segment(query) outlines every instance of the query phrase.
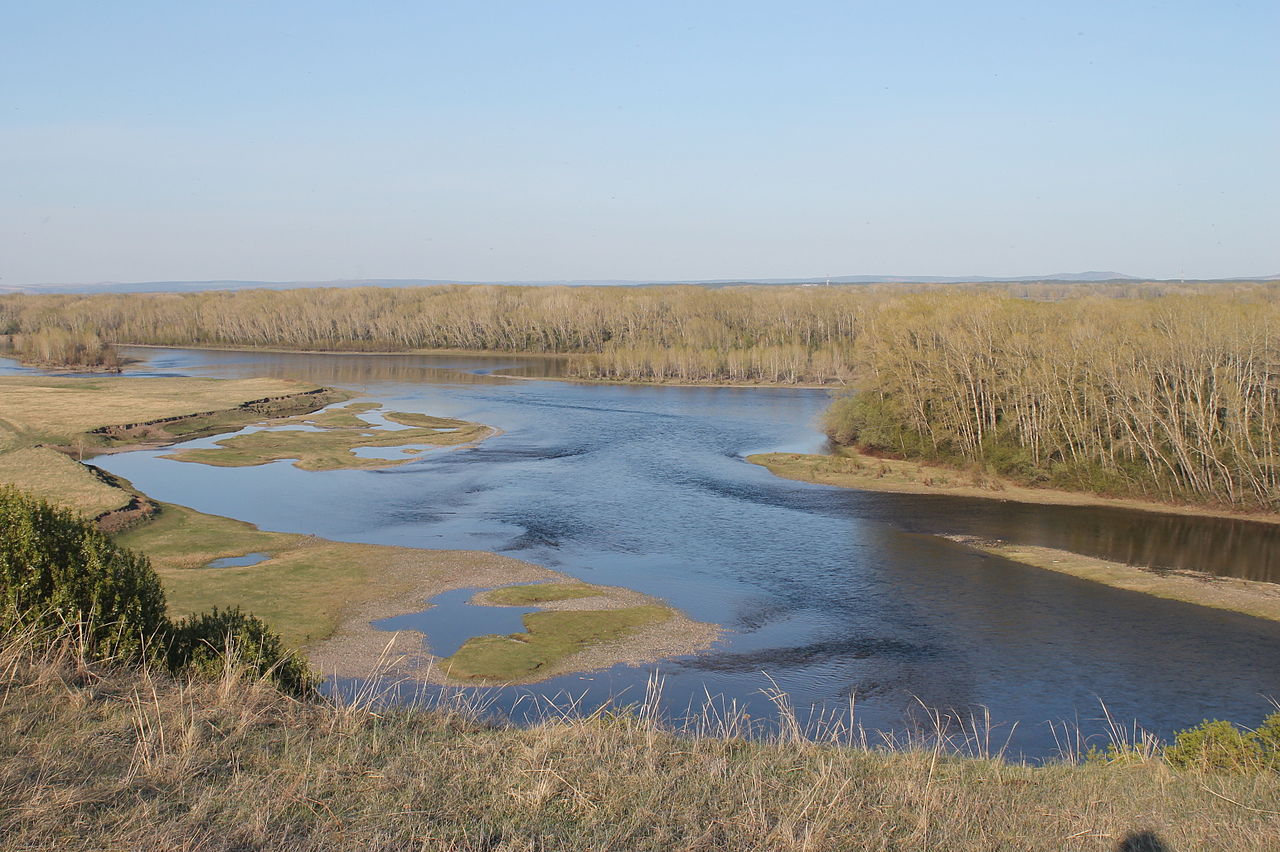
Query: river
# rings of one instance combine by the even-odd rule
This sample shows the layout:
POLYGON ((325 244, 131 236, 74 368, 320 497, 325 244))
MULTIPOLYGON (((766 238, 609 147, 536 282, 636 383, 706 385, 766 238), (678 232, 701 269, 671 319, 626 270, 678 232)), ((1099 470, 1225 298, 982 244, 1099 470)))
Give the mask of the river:
MULTIPOLYGON (((393 410, 416 411, 483 422, 504 431, 474 449, 429 453, 408 465, 384 471, 305 472, 283 462, 252 468, 217 468, 163 460, 157 450, 119 454, 94 461, 155 497, 279 530, 368 543, 499 551, 590 581, 625 586, 665 599, 696 619, 723 624, 726 637, 708 653, 663 662, 664 700, 673 716, 712 697, 767 721, 774 709, 765 691, 779 687, 798 708, 841 715, 856 696, 856 720, 870 730, 905 732, 930 708, 967 717, 990 713, 993 743, 1030 758, 1053 754, 1058 740, 1049 723, 1100 733, 1103 701, 1112 718, 1166 735, 1212 717, 1256 724, 1280 695, 1280 623, 1124 591, 971 551, 933 533, 984 535, 1150 565, 1184 567, 1273 581, 1280 578, 1280 528, 1246 522, 948 497, 878 494, 782 480, 743 460, 753 451, 817 451, 824 443, 815 423, 829 398, 820 390, 645 387, 502 379, 490 374, 516 368, 538 373, 554 362, 520 357, 326 355, 131 349, 136 374, 291 377, 360 390, 393 410)), ((611 696, 640 700, 649 670, 621 667, 493 693, 494 706, 522 715, 541 697, 578 698, 586 710, 611 696)))

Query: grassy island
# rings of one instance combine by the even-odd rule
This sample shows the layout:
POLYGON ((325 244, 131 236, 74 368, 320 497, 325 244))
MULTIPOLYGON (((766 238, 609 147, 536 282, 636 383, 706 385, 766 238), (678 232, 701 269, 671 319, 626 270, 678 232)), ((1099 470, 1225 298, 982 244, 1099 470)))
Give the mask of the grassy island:
POLYGON ((166 457, 179 461, 231 467, 260 465, 283 459, 293 459, 297 468, 316 471, 343 469, 380 469, 408 463, 424 450, 435 447, 459 447, 474 444, 494 434, 494 429, 476 423, 415 413, 389 412, 384 415, 387 421, 406 427, 402 429, 381 429, 359 416, 381 408, 379 403, 356 403, 344 407, 272 422, 271 428, 234 436, 218 441, 216 448, 182 450, 166 457), (362 449, 385 449, 389 454, 363 458, 357 453, 362 449), (401 458, 388 457, 392 451, 401 458), (290 425, 308 429, 289 429, 290 425))
POLYGON ((566 672, 600 667, 604 660, 619 655, 628 660, 658 659, 682 645, 699 648, 711 644, 718 632, 713 626, 690 621, 675 610, 654 599, 626 589, 575 582, 550 582, 499 587, 478 594, 474 602, 492 606, 537 606, 540 610, 523 615, 524 631, 516 634, 479 636, 468 640, 458 651, 438 663, 440 673, 451 682, 524 682, 566 672))

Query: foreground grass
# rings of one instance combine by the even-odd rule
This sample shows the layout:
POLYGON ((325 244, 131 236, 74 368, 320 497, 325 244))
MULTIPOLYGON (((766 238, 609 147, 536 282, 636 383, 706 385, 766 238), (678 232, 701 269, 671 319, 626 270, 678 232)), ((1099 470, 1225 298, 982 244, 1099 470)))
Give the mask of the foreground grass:
POLYGON ((275 379, 133 378, 59 378, 53 377, 0 377, 0 449, 45 443, 72 446, 82 443, 88 449, 108 443, 108 438, 91 434, 100 427, 131 425, 204 413, 204 420, 171 423, 167 430, 174 435, 190 434, 195 428, 213 425, 219 414, 243 424, 262 418, 262 412, 239 408, 255 400, 277 399, 320 390, 316 386, 294 381, 275 379))
POLYGON ((0 850, 63 850, 453 850, 945 850, 1273 850, 1280 833, 1280 773, 1217 776, 1174 771, 1157 759, 1112 766, 1023 766, 947 755, 940 750, 878 751, 790 739, 768 742, 709 736, 676 736, 648 718, 625 714, 552 720, 525 730, 485 724, 463 709, 370 711, 289 700, 266 687, 227 676, 216 682, 190 682, 33 656, 0 645, 0 850), (1159 838, 1162 847, 1132 845, 1142 836, 1159 838))
POLYGON ((181 450, 165 457, 179 461, 231 467, 263 465, 277 460, 294 459, 296 467, 306 470, 373 469, 392 467, 412 461, 416 454, 433 447, 459 446, 474 443, 491 435, 495 431, 485 425, 449 418, 442 418, 416 413, 390 412, 385 415, 387 420, 411 428, 391 430, 380 429, 358 416, 381 406, 375 403, 356 404, 278 422, 277 426, 291 424, 318 427, 321 431, 277 429, 237 435, 218 441, 218 447, 181 450), (357 450, 373 448, 399 451, 400 458, 359 457, 357 450))
POLYGON ((482 680, 500 682, 519 682, 538 677, 542 672, 554 670, 562 661, 593 646, 620 641, 640 628, 661 624, 676 615, 669 607, 651 604, 647 605, 603 610, 533 612, 522 617, 526 632, 509 635, 486 635, 469 639, 452 656, 442 660, 441 665, 451 678, 458 680, 482 680))

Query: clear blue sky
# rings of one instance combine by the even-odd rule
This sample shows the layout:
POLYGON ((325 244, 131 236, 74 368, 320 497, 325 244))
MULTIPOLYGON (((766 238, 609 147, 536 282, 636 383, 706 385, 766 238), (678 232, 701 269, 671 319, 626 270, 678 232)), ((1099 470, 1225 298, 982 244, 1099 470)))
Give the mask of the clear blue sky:
POLYGON ((642 3, 466 2, 41 2, 7 3, 0 33, 0 284, 229 278, 282 280, 363 277, 526 279, 777 277, 867 273, 1018 275, 1101 268, 1164 278, 1280 274, 1280 2, 646 2, 642 3))

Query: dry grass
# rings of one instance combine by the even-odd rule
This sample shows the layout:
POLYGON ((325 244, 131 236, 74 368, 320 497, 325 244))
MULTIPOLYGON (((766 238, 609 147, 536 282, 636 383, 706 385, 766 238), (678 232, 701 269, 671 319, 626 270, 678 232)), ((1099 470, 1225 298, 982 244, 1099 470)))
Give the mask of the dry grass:
POLYGON ((431 711, 295 702, 229 671, 219 681, 195 682, 83 664, 71 650, 51 658, 12 640, 0 647, 0 850, 279 850, 682 850, 1053 850, 1274 850, 1280 833, 1280 773, 1221 776, 1176 772, 1156 758, 1113 765, 1012 766, 993 757, 957 757, 943 744, 890 751, 802 739, 784 730, 771 741, 743 740, 732 718, 708 719, 713 736, 675 735, 656 718, 651 703, 623 713, 555 714, 528 730, 483 723, 466 700, 445 698, 431 711), (1143 835, 1159 837, 1162 847, 1125 846, 1143 835))
POLYGON ((80 434, 103 426, 135 423, 202 412, 231 409, 249 401, 292 394, 315 389, 314 385, 280 379, 130 378, 92 378, 4 377, 0 380, 0 430, 15 433, 22 438, 54 443, 72 443, 80 434))
POLYGON ((74 510, 89 519, 128 505, 133 497, 130 493, 110 485, 86 467, 61 452, 48 447, 28 447, 7 452, 0 452, 0 484, 11 484, 43 499, 74 510))

